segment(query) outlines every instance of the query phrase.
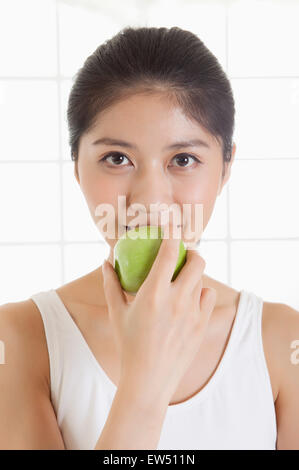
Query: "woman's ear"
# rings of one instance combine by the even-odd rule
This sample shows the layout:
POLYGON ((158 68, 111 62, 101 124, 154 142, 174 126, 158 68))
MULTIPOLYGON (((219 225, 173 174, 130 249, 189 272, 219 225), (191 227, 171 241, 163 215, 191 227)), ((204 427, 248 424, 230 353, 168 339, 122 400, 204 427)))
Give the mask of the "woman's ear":
POLYGON ((74 174, 77 181, 80 186, 80 181, 78 171, 78 164, 77 166, 78 160, 75 160, 74 165, 74 174))
POLYGON ((236 145, 234 141, 232 149, 231 158, 229 162, 224 162, 223 173, 222 179, 220 182, 217 196, 219 196, 221 193, 224 186, 229 179, 231 172, 231 168, 234 161, 235 154, 236 150, 236 145))

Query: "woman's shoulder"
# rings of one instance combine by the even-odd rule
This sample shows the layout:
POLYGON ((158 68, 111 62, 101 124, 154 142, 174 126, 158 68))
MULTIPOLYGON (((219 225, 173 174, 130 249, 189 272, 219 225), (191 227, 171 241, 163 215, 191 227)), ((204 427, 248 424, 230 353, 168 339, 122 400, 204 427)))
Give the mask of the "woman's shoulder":
POLYGON ((270 376, 275 386, 275 397, 276 399, 284 382, 288 380, 287 375, 295 372, 291 365, 291 360, 295 345, 299 346, 299 312, 288 305, 284 303, 264 301, 262 315, 262 332, 263 346, 270 376))
POLYGON ((275 403, 276 418, 278 425, 277 449, 298 449, 298 440, 297 438, 299 429, 298 425, 299 413, 298 405, 299 387, 299 311, 284 303, 272 302, 265 302, 263 309, 263 329, 264 349, 270 371, 270 376, 274 377, 277 384, 277 391, 275 403))
POLYGON ((286 367, 286 362, 290 362, 290 358, 294 347, 295 341, 299 343, 299 311, 284 303, 272 302, 264 302, 263 307, 263 313, 262 322, 263 334, 275 358, 278 365, 283 369, 286 367))
POLYGON ((50 390, 49 386, 50 382, 49 365, 48 353, 44 328, 42 319, 39 311, 35 303, 30 299, 26 299, 19 301, 6 303, 0 306, 0 338, 4 346, 5 360, 5 364, 9 364, 12 358, 17 359, 20 366, 30 369, 35 375, 41 386, 48 394, 50 390))

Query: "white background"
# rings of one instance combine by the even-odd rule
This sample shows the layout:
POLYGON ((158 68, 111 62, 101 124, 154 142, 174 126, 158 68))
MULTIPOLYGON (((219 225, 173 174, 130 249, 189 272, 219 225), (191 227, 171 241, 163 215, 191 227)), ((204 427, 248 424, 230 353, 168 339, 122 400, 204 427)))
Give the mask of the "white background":
POLYGON ((108 254, 108 247, 92 220, 82 193, 74 177, 69 145, 66 118, 67 99, 74 75, 86 59, 101 43, 115 34, 124 26, 178 26, 196 33, 217 57, 231 81, 236 105, 236 128, 234 136, 237 150, 230 180, 217 200, 212 217, 204 233, 199 250, 206 261, 206 274, 239 290, 244 289, 252 291, 267 301, 285 303, 299 310, 299 21, 299 1, 273 1, 127 0, 73 0, 0 0, 0 304, 26 299, 36 292, 56 288, 97 268, 108 254))

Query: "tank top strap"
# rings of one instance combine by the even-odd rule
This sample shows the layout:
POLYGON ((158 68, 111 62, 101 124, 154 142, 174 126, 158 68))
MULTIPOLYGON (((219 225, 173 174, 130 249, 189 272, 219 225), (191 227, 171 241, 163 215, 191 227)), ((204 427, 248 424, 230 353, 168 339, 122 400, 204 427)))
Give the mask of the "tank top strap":
POLYGON ((256 367, 263 383, 264 388, 264 392, 271 400, 273 397, 272 386, 263 346, 262 323, 263 309, 264 303, 263 298, 250 291, 243 290, 242 302, 238 313, 239 317, 237 332, 232 339, 231 349, 234 355, 251 355, 255 362, 256 367))
POLYGON ((261 338, 261 333, 260 329, 263 304, 263 299, 250 291, 242 290, 241 295, 240 302, 237 314, 238 318, 234 319, 237 323, 234 334, 231 339, 233 344, 231 344, 232 349, 239 347, 244 348, 245 343, 250 344, 250 347, 256 347, 257 343, 261 338))
MULTIPOLYGON (((269 371, 266 360, 264 346, 262 327, 263 309, 264 303, 262 298, 251 292, 250 294, 252 309, 254 313, 253 318, 253 329, 255 333, 254 340, 254 350, 257 362, 257 366, 264 379, 265 386, 268 393, 273 399, 273 394, 271 380, 269 371)), ((273 402, 273 412, 274 410, 274 400, 273 402)))
POLYGON ((56 409, 58 399, 57 393, 59 381, 58 373, 60 364, 61 350, 60 352, 61 344, 59 332, 61 327, 61 321, 59 318, 59 311, 57 310, 57 306, 53 300, 52 290, 42 291, 34 294, 30 297, 34 302, 38 308, 43 322, 47 345, 49 360, 50 378, 51 399, 56 409))

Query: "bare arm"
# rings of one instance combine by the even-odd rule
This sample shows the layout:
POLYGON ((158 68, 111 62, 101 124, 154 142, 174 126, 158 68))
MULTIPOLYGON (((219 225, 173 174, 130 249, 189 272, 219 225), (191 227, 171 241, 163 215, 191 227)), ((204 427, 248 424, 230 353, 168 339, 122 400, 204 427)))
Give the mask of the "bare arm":
POLYGON ((57 422, 54 410, 49 395, 49 386, 45 371, 45 365, 47 358, 47 352, 42 342, 43 338, 43 328, 42 321, 38 314, 32 307, 30 301, 5 304, 0 307, 0 339, 4 348, 4 363, 0 363, 0 450, 30 450, 47 449, 64 450, 64 443, 57 422))
POLYGON ((149 397, 145 389, 139 391, 137 399, 136 389, 132 392, 129 387, 129 381, 120 383, 114 398, 107 420, 94 450, 130 449, 139 450, 156 449, 158 445, 163 424, 167 410, 168 402, 164 400, 154 400, 149 397))
POLYGON ((299 450, 299 312, 288 306, 283 304, 276 307, 276 311, 273 311, 273 318, 275 321, 277 329, 275 338, 279 338, 276 342, 277 360, 279 364, 281 372, 280 377, 281 377, 279 391, 277 399, 275 403, 277 423, 277 450, 299 450))

